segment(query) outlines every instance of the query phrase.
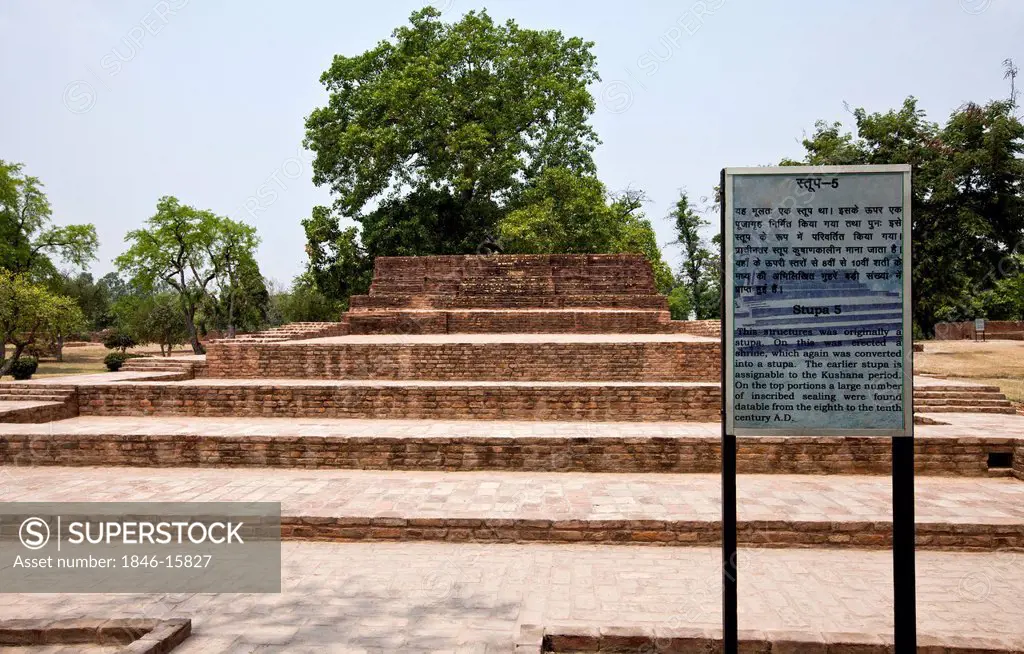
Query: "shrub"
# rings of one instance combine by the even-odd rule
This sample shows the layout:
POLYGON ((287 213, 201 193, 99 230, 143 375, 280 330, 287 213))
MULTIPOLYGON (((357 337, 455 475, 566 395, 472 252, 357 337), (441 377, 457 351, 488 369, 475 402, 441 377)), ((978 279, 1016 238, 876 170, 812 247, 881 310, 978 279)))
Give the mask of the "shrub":
POLYGON ((118 350, 123 354, 127 348, 137 345, 136 341, 128 334, 115 330, 106 335, 103 340, 103 343, 106 348, 113 350, 118 350))
POLYGON ((129 357, 128 355, 122 352, 110 352, 104 359, 104 363, 108 370, 112 372, 118 371, 129 357))
POLYGON ((38 368, 38 361, 35 357, 29 356, 21 356, 18 360, 13 363, 10 373, 15 380, 29 380, 38 368))

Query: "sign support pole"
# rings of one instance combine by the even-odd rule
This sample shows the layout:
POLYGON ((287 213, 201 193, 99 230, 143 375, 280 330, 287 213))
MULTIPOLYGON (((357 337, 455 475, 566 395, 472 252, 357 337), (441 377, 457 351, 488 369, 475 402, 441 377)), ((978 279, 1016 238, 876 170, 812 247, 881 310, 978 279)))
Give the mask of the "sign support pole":
POLYGON ((893 545, 894 613, 894 642, 896 654, 912 654, 917 651, 916 626, 914 479, 914 440, 908 437, 894 437, 892 441, 893 545))
POLYGON ((736 455, 736 435, 727 433, 727 394, 733 390, 726 387, 727 354, 726 339, 733 338, 726 325, 726 303, 732 300, 726 296, 725 248, 729 246, 724 240, 726 215, 725 190, 726 177, 724 168, 721 173, 720 194, 722 249, 720 256, 720 270, 721 360, 721 395, 722 399, 721 420, 722 499, 722 576, 723 646, 724 654, 738 654, 737 528, 736 455))

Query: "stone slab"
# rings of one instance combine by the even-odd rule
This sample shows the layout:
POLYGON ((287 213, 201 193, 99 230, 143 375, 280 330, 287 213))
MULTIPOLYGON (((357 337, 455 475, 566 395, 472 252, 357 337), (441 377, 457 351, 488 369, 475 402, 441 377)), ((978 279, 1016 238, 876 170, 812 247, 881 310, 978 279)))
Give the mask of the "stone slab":
MULTIPOLYGON (((371 543, 345 544, 285 542, 283 548, 282 593, 269 595, 210 594, 36 595, 0 594, 0 618, 68 618, 97 615, 121 617, 191 617, 193 635, 175 650, 175 654, 223 652, 404 652, 506 653, 514 651, 523 624, 576 630, 609 628, 667 633, 682 629, 714 630, 720 627, 720 551, 715 548, 646 548, 580 545, 494 545, 423 543, 371 543)), ((791 634, 792 639, 820 639, 820 634, 857 634, 861 638, 888 638, 892 630, 891 554, 885 551, 740 549, 740 629, 791 634)), ((1024 649, 1024 568, 1019 553, 924 552, 917 555, 918 625, 921 642, 988 643, 1009 651, 1024 649)))

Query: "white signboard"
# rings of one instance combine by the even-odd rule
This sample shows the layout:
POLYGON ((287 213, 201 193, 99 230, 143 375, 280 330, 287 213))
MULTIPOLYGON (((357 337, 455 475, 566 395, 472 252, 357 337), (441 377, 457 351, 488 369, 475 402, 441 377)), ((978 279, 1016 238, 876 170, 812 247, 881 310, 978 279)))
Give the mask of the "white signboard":
POLYGON ((910 166, 886 166, 729 168, 724 171, 724 251, 726 307, 724 319, 726 430, 734 435, 851 435, 912 436, 912 359, 910 273, 911 203, 910 166))
POLYGON ((983 332, 986 328, 986 323, 985 319, 981 318, 975 320, 975 330, 983 332))

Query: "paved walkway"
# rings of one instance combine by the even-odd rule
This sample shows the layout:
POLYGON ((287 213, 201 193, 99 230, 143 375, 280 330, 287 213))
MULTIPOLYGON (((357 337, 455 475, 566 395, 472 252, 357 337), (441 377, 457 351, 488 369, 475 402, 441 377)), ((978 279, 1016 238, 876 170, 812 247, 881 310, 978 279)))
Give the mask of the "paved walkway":
MULTIPOLYGON (((66 595, 0 594, 0 618, 117 617, 192 618, 194 635, 173 654, 279 652, 295 654, 333 652, 415 653, 419 652, 510 653, 520 624, 577 627, 718 628, 720 624, 720 550, 700 548, 649 548, 572 545, 334 544, 285 542, 283 548, 282 594, 66 595)), ((807 633, 832 632, 888 635, 892 628, 891 554, 885 551, 740 550, 740 628, 807 633)), ((923 636, 989 639, 1007 649, 1024 649, 1024 564, 1019 553, 989 554, 918 552, 917 559, 919 633, 923 636)))
MULTIPOLYGON (((0 496, 5 501, 174 501, 281 501, 283 515, 329 517, 477 518, 535 520, 642 520, 717 521, 720 517, 720 476, 714 475, 476 472, 406 472, 339 470, 222 469, 54 468, 4 467, 0 469, 0 496)), ((778 520, 808 522, 889 522, 891 518, 891 482, 888 478, 867 476, 741 475, 738 480, 739 520, 778 520)), ((921 477, 916 480, 916 517, 919 522, 975 524, 1024 524, 1024 483, 1013 479, 921 477)))
MULTIPOLYGON (((453 438, 486 436, 490 438, 707 438, 718 439, 721 433, 721 423, 676 422, 649 422, 611 423, 587 422, 394 420, 232 417, 228 418, 163 416, 127 417, 81 417, 43 424, 0 424, 0 435, 126 435, 131 434, 224 436, 394 438, 453 438)), ((914 428, 916 437, 1008 439, 1024 438, 1024 416, 964 413, 924 414, 949 425, 919 425, 914 428)))

